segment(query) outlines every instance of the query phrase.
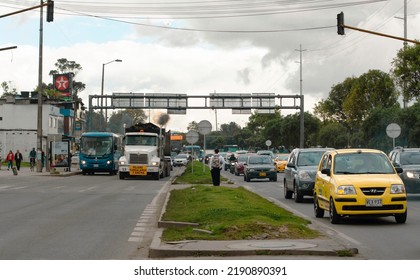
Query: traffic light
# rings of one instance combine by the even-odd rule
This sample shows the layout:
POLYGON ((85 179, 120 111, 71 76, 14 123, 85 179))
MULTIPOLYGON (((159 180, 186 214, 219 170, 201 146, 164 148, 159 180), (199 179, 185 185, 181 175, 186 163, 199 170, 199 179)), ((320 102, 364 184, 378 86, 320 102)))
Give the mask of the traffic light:
POLYGON ((47 5, 47 22, 52 22, 54 18, 54 1, 52 1, 48 0, 47 5))
POLYGON ((340 35, 345 35, 344 24, 344 13, 342 12, 338 14, 337 15, 337 33, 340 35))

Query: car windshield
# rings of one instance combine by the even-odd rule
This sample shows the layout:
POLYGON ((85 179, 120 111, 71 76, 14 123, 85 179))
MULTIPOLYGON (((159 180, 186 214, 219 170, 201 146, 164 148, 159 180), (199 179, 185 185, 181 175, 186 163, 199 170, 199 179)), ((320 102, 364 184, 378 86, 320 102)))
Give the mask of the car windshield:
POLYGON ((324 151, 312 151, 308 152, 300 152, 298 157, 297 164, 299 166, 317 166, 319 163, 321 158, 324 153, 324 151))
POLYGON ((400 160, 402 165, 420 165, 420 151, 416 151, 410 152, 405 151, 401 153, 400 160))
POLYGON ((272 161, 270 157, 266 156, 263 156, 259 157, 250 157, 249 160, 249 162, 247 163, 252 164, 272 164, 272 161))
POLYGON ((349 154, 339 154, 335 156, 334 161, 334 174, 391 174, 395 173, 395 172, 391 164, 387 159, 385 155, 377 153, 353 153, 349 154))
POLYGON ((186 158, 189 156, 186 154, 180 154, 175 157, 176 158, 182 158, 180 159, 185 158, 186 158))

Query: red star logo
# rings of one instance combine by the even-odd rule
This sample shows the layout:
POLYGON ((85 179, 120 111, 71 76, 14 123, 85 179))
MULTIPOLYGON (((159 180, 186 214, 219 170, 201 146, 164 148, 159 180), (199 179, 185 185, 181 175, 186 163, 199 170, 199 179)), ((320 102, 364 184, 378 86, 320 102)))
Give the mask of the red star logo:
POLYGON ((65 76, 58 76, 55 81, 55 85, 56 89, 62 91, 67 90, 69 85, 69 81, 67 77, 65 76))

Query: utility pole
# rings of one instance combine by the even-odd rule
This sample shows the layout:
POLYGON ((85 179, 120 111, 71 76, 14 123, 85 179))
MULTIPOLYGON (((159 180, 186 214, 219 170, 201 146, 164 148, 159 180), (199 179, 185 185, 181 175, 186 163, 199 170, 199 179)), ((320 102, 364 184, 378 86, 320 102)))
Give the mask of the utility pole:
POLYGON ((43 0, 40 0, 40 18, 39 41, 39 58, 38 81, 38 103, 37 112, 38 110, 37 119, 37 136, 38 140, 37 147, 37 172, 42 172, 42 142, 43 138, 42 127, 42 102, 43 88, 42 81, 43 59, 43 0))
POLYGON ((294 51, 300 51, 300 62, 299 60, 300 68, 300 96, 301 98, 300 103, 301 101, 300 108, 300 141, 299 146, 300 148, 304 148, 304 107, 303 88, 303 76, 302 71, 303 73, 302 66, 302 52, 305 51, 306 51, 306 49, 302 50, 302 45, 299 46, 301 47, 297 50, 294 51))

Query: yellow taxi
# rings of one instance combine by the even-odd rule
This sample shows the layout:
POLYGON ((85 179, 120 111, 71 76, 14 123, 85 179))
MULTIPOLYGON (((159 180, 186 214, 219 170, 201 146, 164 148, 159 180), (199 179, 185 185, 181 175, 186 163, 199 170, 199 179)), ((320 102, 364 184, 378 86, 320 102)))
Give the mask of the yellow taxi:
POLYGON ((324 216, 324 211, 328 211, 331 224, 336 224, 340 223, 344 217, 353 216, 393 216, 397 223, 405 223, 407 218, 407 198, 405 188, 403 182, 397 173, 401 173, 403 169, 394 167, 386 154, 381 151, 372 149, 340 149, 327 151, 323 156, 319 164, 315 179, 314 194, 314 211, 316 217, 321 218, 324 216))
POLYGON ((278 154, 274 159, 275 164, 277 172, 284 172, 286 165, 288 160, 289 154, 278 154))

